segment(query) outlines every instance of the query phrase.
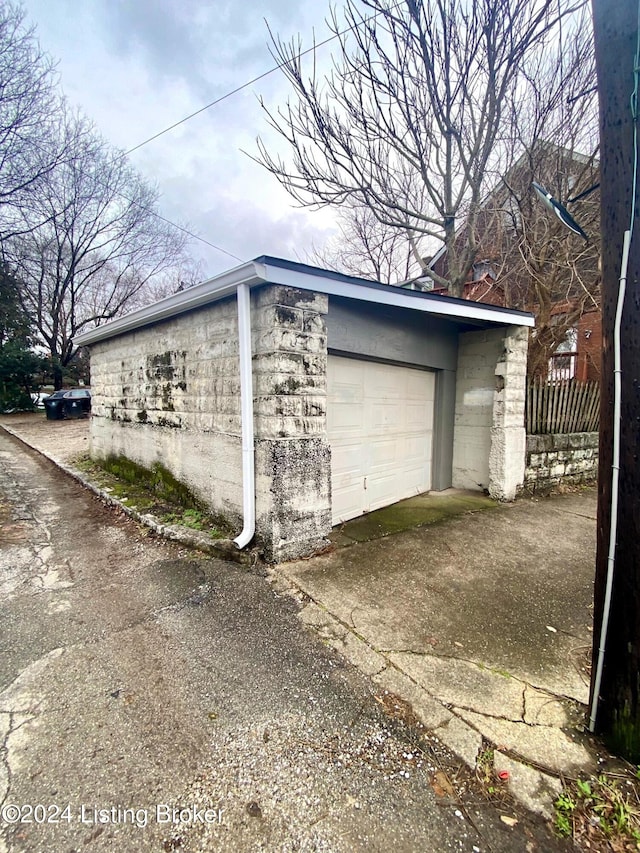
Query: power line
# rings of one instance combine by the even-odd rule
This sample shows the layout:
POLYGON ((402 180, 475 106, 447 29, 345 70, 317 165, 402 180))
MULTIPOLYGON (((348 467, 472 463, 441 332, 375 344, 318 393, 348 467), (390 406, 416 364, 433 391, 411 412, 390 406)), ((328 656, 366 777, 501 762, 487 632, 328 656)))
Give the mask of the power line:
MULTIPOLYGON (((205 111, 227 99, 283 67, 287 64, 283 62, 273 67, 223 95, 192 113, 186 116, 124 152, 122 156, 127 156, 195 117, 205 111)), ((299 58, 336 38, 338 34, 336 34, 302 52, 297 56, 299 58)))
MULTIPOLYGON (((200 236, 192 232, 186 228, 165 217, 148 205, 143 204, 119 190, 115 190, 115 194, 129 203, 154 216, 160 220, 193 238, 226 255, 241 263, 243 259, 223 248, 200 236)), ((107 184, 95 176, 93 177, 106 188, 107 184)))
POLYGON ((293 56, 289 59, 276 65, 255 77, 172 124, 124 152, 123 157, 127 156, 209 109, 287 65, 293 59, 299 59, 338 38, 368 23, 380 15, 401 5, 402 0, 391 6, 389 10, 382 10, 355 23, 317 43, 293 56))
MULTIPOLYGON (((148 211, 161 220, 183 232, 194 239, 204 243, 214 249, 242 263, 242 259, 225 249, 188 230, 184 227, 166 218, 152 209, 148 208, 148 211)), ((134 201, 133 200, 133 204, 140 204, 134 201)), ((121 192, 121 196, 126 199, 121 192)))
MULTIPOLYGON (((289 60, 280 63, 230 91, 151 136, 119 155, 122 158, 126 157, 195 117, 284 67, 288 64, 289 60)), ((383 13, 382 10, 342 30, 298 53, 294 58, 299 59, 362 25, 366 24, 383 13)), ((177 228, 191 237, 229 256, 236 260, 241 261, 237 256, 230 252, 193 233, 187 229, 153 211, 150 211, 163 221, 177 228)), ((394 9, 401 5, 402 0, 389 8, 394 9)))

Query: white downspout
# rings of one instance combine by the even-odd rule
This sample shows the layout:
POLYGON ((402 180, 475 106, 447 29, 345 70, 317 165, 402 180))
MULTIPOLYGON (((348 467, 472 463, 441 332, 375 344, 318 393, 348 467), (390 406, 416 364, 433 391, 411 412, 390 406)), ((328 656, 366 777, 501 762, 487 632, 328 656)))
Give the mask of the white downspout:
POLYGON ((237 286, 237 303, 239 338, 242 447, 243 516, 244 522, 243 531, 233 540, 238 549, 246 548, 255 535, 255 487, 254 442, 253 389, 250 303, 250 290, 248 284, 242 283, 237 286))

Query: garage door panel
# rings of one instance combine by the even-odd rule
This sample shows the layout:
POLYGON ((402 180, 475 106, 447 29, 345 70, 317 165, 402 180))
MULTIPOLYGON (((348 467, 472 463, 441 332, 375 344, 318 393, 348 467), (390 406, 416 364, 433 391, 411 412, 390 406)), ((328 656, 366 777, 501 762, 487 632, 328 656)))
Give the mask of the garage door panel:
POLYGON ((406 382, 404 390, 406 398, 420 400, 424 399, 424 392, 425 386, 424 375, 432 377, 434 375, 414 370, 409 372, 406 377, 406 382))
POLYGON ((417 431, 424 432, 425 424, 433 424, 433 405, 421 402, 408 402, 405 408, 405 424, 407 431, 417 431))
POLYGON ((334 478, 347 476, 352 477, 363 475, 363 463, 366 452, 366 445, 361 444, 361 441, 354 442, 336 443, 332 450, 332 477, 334 478))
POLYGON ((365 432, 366 418, 363 406, 359 403, 354 404, 336 403, 327 413, 327 426, 329 433, 337 437, 342 437, 347 438, 351 435, 360 436, 365 432))
POLYGON ((381 439, 375 436, 371 436, 368 446, 369 451, 366 470, 371 475, 380 471, 389 471, 390 466, 397 464, 398 456, 397 449, 397 442, 392 439, 385 438, 381 439))
POLYGON ((408 464, 415 468, 419 465, 425 466, 430 463, 430 441, 422 436, 406 436, 402 445, 402 457, 406 466, 408 464))
POLYGON ((330 356, 328 367, 328 404, 327 417, 329 440, 332 451, 332 489, 333 523, 388 505, 409 496, 429 490, 431 481, 431 455, 435 375, 427 371, 330 356))
POLYGON ((377 401, 365 407, 369 416, 368 421, 364 428, 365 434, 375 434, 379 432, 400 431, 403 425, 402 413, 397 403, 393 404, 388 402, 383 403, 377 401))
POLYGON ((397 475, 385 476, 368 478, 365 501, 366 506, 365 511, 373 511, 388 505, 388 494, 397 489, 397 475))
POLYGON ((335 497, 332 506, 332 524, 335 525, 348 520, 362 514, 362 504, 361 489, 354 484, 349 488, 338 492, 335 497))
POLYGON ((333 386, 333 392, 335 401, 339 403, 353 404, 362 402, 364 395, 362 377, 356 382, 334 381, 333 386))

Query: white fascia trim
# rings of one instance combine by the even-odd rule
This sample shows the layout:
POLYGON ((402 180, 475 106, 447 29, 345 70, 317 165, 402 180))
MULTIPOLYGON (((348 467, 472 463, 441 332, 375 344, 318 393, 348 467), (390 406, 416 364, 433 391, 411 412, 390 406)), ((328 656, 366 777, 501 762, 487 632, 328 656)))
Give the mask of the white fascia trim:
POLYGON ((259 272, 264 267, 251 261, 234 268, 227 272, 152 304, 75 337, 73 342, 77 347, 95 343, 177 315, 234 294, 238 285, 242 283, 252 285, 264 282, 259 272))
POLYGON ((430 297, 427 295, 413 296, 400 288, 368 288, 367 286, 314 275, 269 264, 255 265, 264 270, 264 280, 270 283, 373 303, 399 307, 434 315, 439 315, 454 321, 464 319, 504 325, 517 325, 531 327, 535 326, 535 318, 531 315, 519 312, 485 307, 478 303, 462 300, 454 305, 435 295, 430 297))
POLYGON ((400 288, 388 287, 369 287, 365 284, 353 283, 269 264, 250 261, 192 287, 75 337, 73 343, 77 346, 93 344, 178 315, 235 294, 237 286, 244 283, 250 287, 266 283, 275 284, 378 304, 400 307, 442 317, 453 321, 465 319, 502 325, 518 325, 532 327, 536 324, 534 317, 526 313, 485 307, 478 303, 461 300, 453 305, 441 297, 422 294, 418 297, 400 288))

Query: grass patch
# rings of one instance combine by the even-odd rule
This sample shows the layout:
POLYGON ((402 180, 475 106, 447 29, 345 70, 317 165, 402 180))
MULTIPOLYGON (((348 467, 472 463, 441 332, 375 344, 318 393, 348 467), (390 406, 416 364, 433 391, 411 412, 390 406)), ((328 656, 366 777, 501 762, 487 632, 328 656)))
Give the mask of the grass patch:
POLYGON ((207 533, 216 538, 226 538, 231 532, 224 521, 210 513, 187 486, 180 482, 162 465, 156 464, 151 468, 144 467, 122 456, 110 456, 103 460, 93 460, 85 455, 74 460, 75 467, 84 472, 91 481, 130 508, 155 515, 163 523, 176 524, 207 533))
POLYGON ((618 852, 637 851, 640 847, 640 801, 637 778, 620 774, 615 777, 606 773, 598 776, 565 784, 562 792, 555 803, 555 829, 560 836, 572 838, 578 848, 618 852))
POLYGON ((207 524, 206 517, 200 510, 194 509, 187 509, 179 513, 169 513, 164 516, 162 520, 166 523, 173 524, 177 524, 201 531, 206 529, 207 524))

